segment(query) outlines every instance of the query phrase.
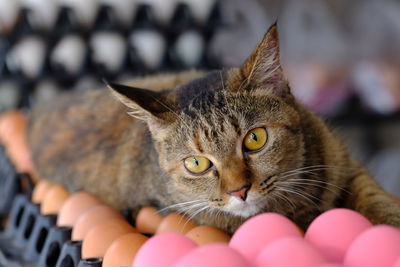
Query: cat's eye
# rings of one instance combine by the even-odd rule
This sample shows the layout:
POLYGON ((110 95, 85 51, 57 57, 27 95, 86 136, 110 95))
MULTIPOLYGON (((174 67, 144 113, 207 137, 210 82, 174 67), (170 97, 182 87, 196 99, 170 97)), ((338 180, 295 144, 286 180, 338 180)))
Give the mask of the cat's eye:
POLYGON ((186 169, 190 172, 194 174, 200 174, 206 172, 212 165, 211 161, 208 159, 204 157, 200 156, 193 156, 186 158, 184 161, 184 165, 186 169))
POLYGON ((266 143, 268 139, 268 134, 265 128, 259 127, 260 128, 255 128, 249 131, 245 137, 244 139, 244 143, 243 144, 246 151, 251 152, 256 152, 263 148, 266 143))

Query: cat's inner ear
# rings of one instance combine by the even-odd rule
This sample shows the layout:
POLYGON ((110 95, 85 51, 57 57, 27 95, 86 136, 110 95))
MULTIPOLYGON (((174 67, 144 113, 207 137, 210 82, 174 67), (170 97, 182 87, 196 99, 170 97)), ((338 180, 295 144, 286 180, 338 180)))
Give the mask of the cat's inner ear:
POLYGON ((129 108, 132 110, 128 113, 133 116, 143 120, 147 120, 150 118, 156 118, 164 120, 170 118, 172 114, 173 108, 172 102, 165 92, 159 92, 146 89, 132 87, 124 85, 113 83, 106 83, 107 86, 118 99, 129 108))
POLYGON ((280 50, 278 30, 276 23, 269 28, 269 29, 252 53, 240 69, 245 84, 249 86, 264 87, 268 88, 278 95, 283 96, 289 93, 289 89, 280 63, 280 50))

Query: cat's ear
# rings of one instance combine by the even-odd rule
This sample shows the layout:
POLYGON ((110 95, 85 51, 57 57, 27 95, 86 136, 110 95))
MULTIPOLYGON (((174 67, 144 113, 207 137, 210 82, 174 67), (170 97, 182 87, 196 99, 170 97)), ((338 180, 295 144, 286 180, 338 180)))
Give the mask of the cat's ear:
POLYGON ((271 90, 276 94, 280 96, 285 96, 290 91, 280 63, 280 51, 279 38, 277 26, 275 22, 269 29, 252 53, 240 69, 243 81, 247 85, 265 87, 271 90))
POLYGON ((129 113, 131 115, 142 120, 148 121, 150 119, 158 119, 159 121, 171 119, 173 111, 172 102, 170 98, 168 98, 166 94, 162 92, 158 92, 150 90, 132 87, 124 85, 106 82, 107 86, 116 97, 131 110, 129 113))

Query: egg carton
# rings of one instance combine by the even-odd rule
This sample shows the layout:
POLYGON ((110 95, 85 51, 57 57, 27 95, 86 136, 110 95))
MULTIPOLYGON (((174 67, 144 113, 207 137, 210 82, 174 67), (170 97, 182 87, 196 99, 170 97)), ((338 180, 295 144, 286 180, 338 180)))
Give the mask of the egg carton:
POLYGON ((6 27, 1 24, 1 20, 4 15, 0 12, 0 75, 0 108, 25 107, 38 98, 49 98, 57 94, 60 90, 83 87, 86 80, 87 87, 99 86, 101 79, 105 78, 113 80, 164 71, 176 71, 190 68, 209 69, 220 67, 217 59, 211 57, 208 52, 208 45, 216 31, 223 27, 220 2, 208 1, 208 8, 199 15, 199 8, 194 1, 170 1, 162 7, 169 10, 169 15, 160 16, 160 7, 158 1, 131 1, 130 13, 111 1, 102 1, 91 10, 91 19, 87 18, 84 7, 76 1, 63 0, 54 8, 49 8, 53 13, 53 20, 42 18, 37 14, 42 14, 35 5, 27 3, 36 1, 28 1, 16 11, 16 19, 6 27))
POLYGON ((26 194, 20 193, 15 196, 13 201, 12 208, 9 215, 6 229, 0 233, 0 266, 5 266, 10 267, 14 266, 29 267, 33 266, 48 267, 59 267, 64 266, 75 267, 102 266, 102 258, 90 258, 82 259, 81 255, 82 241, 71 241, 72 227, 56 226, 57 220, 57 214, 52 214, 42 215, 40 212, 40 204, 33 203, 26 194))
MULTIPOLYGON (((33 182, 29 174, 23 173, 18 172, 6 154, 5 147, 0 144, 0 196, 1 194, 0 203, 0 222, 7 216, 10 211, 12 207, 15 195, 23 192, 28 197, 30 197, 33 189, 33 182)), ((0 224, 0 231, 2 227, 0 224)))

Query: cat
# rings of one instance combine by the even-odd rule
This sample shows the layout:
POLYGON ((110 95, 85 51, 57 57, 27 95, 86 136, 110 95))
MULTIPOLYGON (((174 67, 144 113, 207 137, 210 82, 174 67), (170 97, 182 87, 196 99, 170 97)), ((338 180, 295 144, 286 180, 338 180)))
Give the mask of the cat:
POLYGON ((124 85, 110 83, 107 90, 97 90, 67 94, 50 103, 36 106, 31 111, 27 134, 35 165, 41 178, 59 182, 73 192, 85 190, 99 197, 106 203, 118 209, 130 208, 136 211, 143 205, 154 205, 165 211, 177 211, 186 214, 200 224, 214 225, 232 234, 247 218, 263 212, 277 212, 286 216, 305 229, 315 217, 324 211, 337 207, 347 207, 360 212, 375 224, 385 223, 400 227, 400 208, 399 201, 379 187, 362 166, 350 156, 345 147, 320 119, 294 98, 280 63, 279 39, 277 25, 272 25, 245 63, 240 67, 208 72, 188 71, 176 74, 163 74, 139 78, 124 85))

